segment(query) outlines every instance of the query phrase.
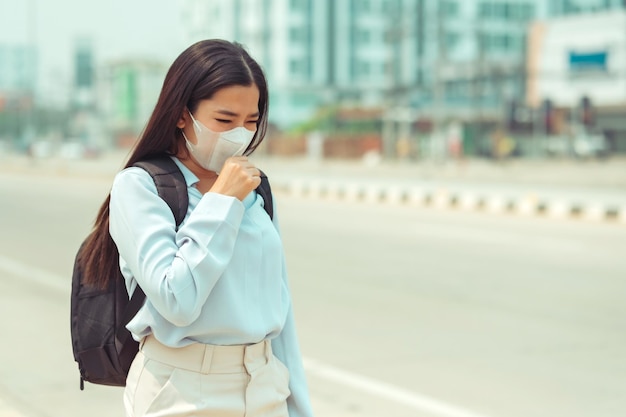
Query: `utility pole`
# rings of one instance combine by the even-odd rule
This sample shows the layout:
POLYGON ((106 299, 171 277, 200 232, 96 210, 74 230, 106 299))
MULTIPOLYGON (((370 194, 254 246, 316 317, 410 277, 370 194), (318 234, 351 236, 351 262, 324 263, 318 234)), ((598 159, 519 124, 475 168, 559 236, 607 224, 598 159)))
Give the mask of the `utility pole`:
POLYGON ((437 47, 434 67, 433 94, 433 113, 432 120, 433 124, 431 138, 430 148, 432 149, 436 146, 438 150, 443 140, 442 134, 445 115, 445 78, 442 73, 446 65, 447 57, 445 29, 445 10, 444 6, 445 2, 440 0, 435 3, 436 23, 435 34, 436 32, 436 43, 437 47), (431 143, 434 139, 438 143, 431 143))
POLYGON ((485 67, 486 59, 485 55, 488 39, 487 33, 483 29, 483 25, 480 17, 476 17, 474 32, 476 48, 476 54, 472 77, 473 82, 472 91, 474 98, 473 125, 472 131, 474 136, 473 147, 479 149, 484 146, 483 139, 483 94, 486 83, 492 79, 487 80, 485 76, 487 72, 485 67))
MULTIPOLYGON (((27 136, 29 136, 28 140, 34 139, 37 134, 37 122, 36 95, 38 80, 38 70, 36 70, 30 88, 29 95, 29 103, 27 119, 27 136)), ((27 49, 37 57, 37 38, 36 34, 37 24, 37 0, 29 0, 28 7, 28 18, 27 49)))
POLYGON ((386 157, 394 157, 396 154, 396 147, 398 140, 398 127, 400 112, 400 102, 399 98, 401 90, 400 82, 398 75, 399 71, 401 55, 398 51, 401 41, 404 36, 404 22, 402 16, 402 0, 395 0, 390 2, 391 9, 387 23, 386 40, 388 47, 389 55, 387 65, 388 87, 386 108, 383 114, 383 155, 386 157))

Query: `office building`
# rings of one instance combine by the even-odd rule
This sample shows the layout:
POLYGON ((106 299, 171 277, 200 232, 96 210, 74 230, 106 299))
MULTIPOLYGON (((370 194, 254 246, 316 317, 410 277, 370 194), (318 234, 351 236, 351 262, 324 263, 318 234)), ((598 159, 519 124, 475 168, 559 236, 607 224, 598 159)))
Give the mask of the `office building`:
POLYGON ((29 101, 33 99, 36 87, 37 69, 37 56, 35 46, 0 44, 0 98, 6 107, 14 101, 21 100, 25 97, 29 97, 29 101))
POLYGON ((616 9, 562 16, 535 22, 531 27, 529 34, 528 63, 528 77, 526 101, 531 108, 551 107, 550 126, 546 127, 558 135, 583 127, 588 131, 596 133, 601 132, 609 140, 609 151, 626 152, 626 127, 624 123, 624 113, 626 109, 626 17, 626 10, 616 9))
POLYGON ((36 79, 38 66, 36 49, 33 45, 15 44, 0 44, 0 142, 4 141, 26 143, 31 140, 34 134, 33 117, 35 106, 36 79))
MULTIPOLYGON (((469 152, 474 151, 493 128, 504 121, 513 107, 538 104, 527 102, 529 80, 528 69, 529 29, 534 21, 563 16, 595 14, 625 7, 622 0, 253 0, 212 1, 208 0, 186 0, 183 20, 187 29, 187 41, 218 37, 242 42, 266 70, 271 90, 270 121, 282 128, 289 128, 312 117, 320 106, 339 105, 355 105, 388 109, 386 118, 402 115, 403 120, 426 120, 438 130, 452 120, 464 124, 463 136, 469 152)), ((530 118, 538 117, 536 108, 530 118)), ((392 142, 388 149, 395 149, 392 142)))
POLYGON ((548 0, 549 6, 548 12, 549 16, 553 17, 577 14, 586 14, 626 8, 626 3, 622 0, 548 0))
POLYGON ((321 106, 343 102, 363 102, 371 105, 380 104, 391 84, 389 73, 391 55, 387 46, 386 34, 390 23, 387 12, 393 0, 344 1, 318 0, 235 0, 227 2, 198 0, 188 0, 184 5, 183 21, 187 24, 187 42, 208 38, 221 38, 242 42, 263 67, 267 75, 271 94, 270 121, 281 127, 289 127, 307 119, 321 106))
POLYGON ((100 110, 108 122, 107 128, 119 146, 128 146, 133 142, 145 126, 156 104, 167 69, 164 63, 145 60, 125 60, 111 63, 101 69, 99 84, 100 110))

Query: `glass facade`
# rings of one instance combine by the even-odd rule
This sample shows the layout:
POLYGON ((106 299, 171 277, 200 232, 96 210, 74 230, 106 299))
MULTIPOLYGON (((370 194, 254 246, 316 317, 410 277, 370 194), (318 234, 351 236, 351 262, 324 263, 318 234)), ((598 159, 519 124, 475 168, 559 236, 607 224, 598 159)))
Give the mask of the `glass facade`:
MULTIPOLYGON (((472 109, 479 103, 482 108, 500 112, 503 105, 515 97, 523 96, 528 24, 534 20, 569 13, 623 7, 622 0, 393 0, 234 0, 230 2, 213 2, 213 16, 220 15, 221 19, 207 19, 197 27, 204 29, 203 37, 218 36, 239 41, 248 46, 252 54, 260 60, 268 75, 274 95, 282 98, 272 104, 285 103, 285 107, 273 112, 289 120, 315 111, 312 105, 358 100, 361 96, 382 106, 401 102, 427 109, 437 100, 443 100, 444 104, 472 109), (293 109, 294 104, 308 108, 293 109)), ((192 8, 194 3, 208 4, 202 0, 187 0, 192 8)))

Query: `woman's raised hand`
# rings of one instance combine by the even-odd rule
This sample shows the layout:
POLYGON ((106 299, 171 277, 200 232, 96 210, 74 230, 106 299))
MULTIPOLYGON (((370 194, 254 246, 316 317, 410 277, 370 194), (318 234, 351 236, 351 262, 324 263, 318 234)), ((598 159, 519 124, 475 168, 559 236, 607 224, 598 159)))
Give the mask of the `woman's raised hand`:
POLYGON ((225 162, 214 184, 209 191, 231 196, 235 197, 242 201, 250 192, 258 187, 261 181, 260 176, 260 171, 250 162, 246 156, 229 157, 225 162))

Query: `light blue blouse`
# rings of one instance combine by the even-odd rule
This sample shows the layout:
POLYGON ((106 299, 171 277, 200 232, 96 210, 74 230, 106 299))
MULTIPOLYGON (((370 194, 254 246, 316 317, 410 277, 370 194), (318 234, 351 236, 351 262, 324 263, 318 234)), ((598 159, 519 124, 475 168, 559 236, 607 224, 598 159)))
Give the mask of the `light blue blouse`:
POLYGON ((253 190, 242 202, 236 198, 210 192, 203 195, 195 186, 199 179, 176 158, 172 157, 184 175, 188 187, 189 207, 184 221, 177 231, 171 210, 158 195, 154 182, 146 171, 137 167, 127 168, 116 175, 113 183, 109 208, 110 233, 120 253, 120 265, 130 295, 138 283, 147 295, 147 302, 127 326, 137 341, 151 333, 163 344, 173 347, 180 347, 196 342, 220 345, 249 344, 271 338, 274 353, 289 369, 291 395, 288 400, 290 417, 312 416, 301 356, 297 340, 287 278, 286 266, 275 209, 273 223, 263 208, 264 199, 253 190))

